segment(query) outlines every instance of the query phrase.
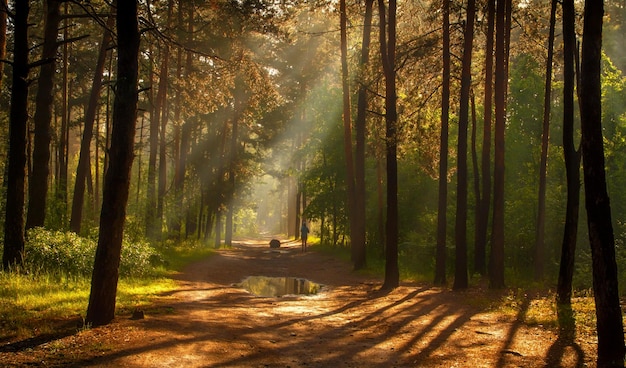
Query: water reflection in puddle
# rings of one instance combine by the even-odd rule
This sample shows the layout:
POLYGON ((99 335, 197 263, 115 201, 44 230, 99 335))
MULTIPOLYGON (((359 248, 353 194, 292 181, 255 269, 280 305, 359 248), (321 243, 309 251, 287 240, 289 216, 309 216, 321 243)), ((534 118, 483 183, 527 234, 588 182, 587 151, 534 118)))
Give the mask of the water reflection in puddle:
POLYGON ((254 295, 262 297, 280 297, 286 295, 308 295, 315 294, 320 290, 321 285, 302 278, 288 277, 249 276, 241 282, 239 286, 247 290, 254 295))

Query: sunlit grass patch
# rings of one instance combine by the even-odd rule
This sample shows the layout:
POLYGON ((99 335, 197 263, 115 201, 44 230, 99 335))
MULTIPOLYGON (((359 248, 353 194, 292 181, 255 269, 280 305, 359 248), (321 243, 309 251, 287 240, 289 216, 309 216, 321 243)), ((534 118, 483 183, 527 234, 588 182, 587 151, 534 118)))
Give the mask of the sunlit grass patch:
POLYGON ((216 253, 215 250, 197 241, 187 241, 176 243, 168 242, 159 247, 158 249, 162 256, 163 260, 163 265, 157 267, 157 274, 166 275, 180 271, 187 265, 193 262, 205 259, 216 253))
MULTIPOLYGON (((50 272, 42 270, 36 272, 0 272, 0 338, 26 338, 39 334, 53 331, 55 322, 72 319, 79 320, 86 314, 91 286, 91 277, 83 275, 68 274, 54 270, 50 272)), ((213 251, 205 246, 192 246, 183 243, 162 249, 165 262, 152 272, 132 277, 120 277, 117 292, 116 306, 118 315, 127 314, 137 308, 141 308, 151 304, 158 297, 176 289, 177 282, 166 276, 182 269, 186 265, 194 261, 208 257, 213 251)))
POLYGON ((12 336, 21 337, 29 337, 37 333, 45 333, 52 328, 46 321, 59 320, 78 317, 85 311, 89 291, 89 282, 85 278, 77 277, 67 278, 42 274, 34 275, 0 272, 0 316, 1 322, 0 337, 4 338, 12 336))
POLYGON ((595 302, 590 292, 577 292, 572 299, 571 309, 565 306, 558 306, 556 302, 556 296, 553 291, 537 294, 529 293, 522 289, 508 291, 491 308, 496 311, 517 319, 529 326, 537 326, 552 329, 570 330, 575 331, 577 337, 585 339, 593 338, 596 332, 595 302))
POLYGON ((529 302, 528 310, 525 315, 525 322, 530 325, 534 325, 550 327, 558 327, 558 321, 557 308, 555 300, 556 300, 555 294, 549 293, 548 295, 532 298, 529 302))
POLYGON ((126 313, 140 307, 148 305, 154 301, 154 299, 166 293, 176 289, 177 285, 175 281, 171 279, 163 277, 158 278, 144 279, 132 278, 134 279, 121 279, 118 285, 117 298, 117 304, 118 313, 126 313))

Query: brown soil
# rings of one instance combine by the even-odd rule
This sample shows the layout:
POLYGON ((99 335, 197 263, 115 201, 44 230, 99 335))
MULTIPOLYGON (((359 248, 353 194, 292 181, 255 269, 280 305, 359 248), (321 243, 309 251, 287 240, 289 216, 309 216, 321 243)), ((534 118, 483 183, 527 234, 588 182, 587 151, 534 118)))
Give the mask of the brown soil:
POLYGON ((151 307, 144 310, 145 319, 132 319, 130 315, 120 316, 111 325, 77 331, 75 326, 59 328, 59 334, 39 336, 24 341, 0 342, 0 366, 150 367, 559 367, 595 366, 595 343, 591 337, 571 339, 565 331, 560 334, 555 327, 530 326, 522 322, 531 298, 524 299, 516 314, 499 311, 490 304, 501 299, 504 294, 475 289, 459 292, 423 285, 406 283, 389 293, 379 292, 381 282, 351 271, 349 264, 314 251, 302 253, 298 243, 284 243, 280 249, 270 249, 266 240, 259 242, 239 242, 230 249, 220 250, 217 255, 192 265, 179 276, 180 289, 162 297, 151 307), (321 292, 313 296, 256 297, 236 285, 249 275, 301 277, 324 285, 321 292))

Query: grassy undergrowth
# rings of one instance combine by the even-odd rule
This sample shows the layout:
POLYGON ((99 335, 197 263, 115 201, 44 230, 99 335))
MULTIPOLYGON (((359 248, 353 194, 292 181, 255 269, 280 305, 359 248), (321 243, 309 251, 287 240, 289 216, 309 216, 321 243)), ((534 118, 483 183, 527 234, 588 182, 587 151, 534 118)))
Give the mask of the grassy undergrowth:
MULTIPOLYGON (((90 290, 91 276, 79 270, 70 262, 66 262, 67 267, 61 267, 62 263, 51 261, 48 265, 44 263, 26 263, 25 269, 20 272, 0 272, 0 341, 18 338, 26 338, 40 334, 53 333, 57 325, 65 321, 81 321, 86 312, 90 290)), ((133 269, 133 262, 141 262, 142 272, 122 272, 119 280, 116 305, 118 314, 123 314, 150 304, 155 298, 176 288, 176 282, 169 276, 181 270, 189 263, 209 256, 213 252, 210 248, 192 243, 163 244, 148 251, 152 257, 152 263, 148 268, 144 263, 143 258, 138 258, 130 252, 132 260, 124 266, 133 269)), ((51 253, 58 254, 63 247, 70 248, 67 244, 59 245, 55 243, 60 237, 65 242, 77 241, 75 237, 68 238, 63 234, 56 234, 42 244, 27 246, 27 251, 31 250, 34 259, 46 259, 51 253), (47 250, 32 250, 37 247, 54 248, 54 252, 47 250)), ((74 248, 81 252, 85 250, 85 246, 74 248)), ((132 243, 124 246, 134 247, 132 243)), ((62 255, 66 258, 73 255, 62 255)), ((81 244, 86 240, 80 239, 81 244)))

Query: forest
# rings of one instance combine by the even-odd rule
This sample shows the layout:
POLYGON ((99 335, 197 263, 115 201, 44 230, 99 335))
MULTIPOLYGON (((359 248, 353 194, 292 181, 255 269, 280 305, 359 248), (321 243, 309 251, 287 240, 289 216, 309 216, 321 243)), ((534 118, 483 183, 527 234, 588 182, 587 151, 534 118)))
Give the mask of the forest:
POLYGON ((624 366, 623 298, 626 293, 626 190, 626 123, 626 0, 446 0, 438 1, 358 0, 147 0, 135 1, 82 0, 0 1, 0 112, 0 210, 2 273, 74 272, 92 280, 85 320, 97 327, 115 319, 118 279, 164 262, 164 251, 185 243, 212 250, 231 247, 235 239, 276 235, 298 241, 301 223, 308 222, 314 246, 349 258, 354 271, 376 270, 382 280, 381 290, 394 290, 406 279, 463 291, 485 284, 489 289, 522 288, 554 291, 556 305, 569 305, 576 294, 593 293, 597 322, 598 366, 624 366), (64 245, 73 257, 59 253, 64 245))

